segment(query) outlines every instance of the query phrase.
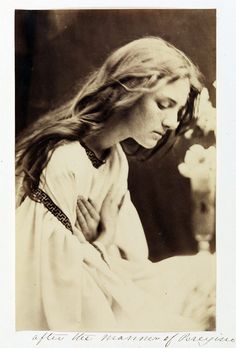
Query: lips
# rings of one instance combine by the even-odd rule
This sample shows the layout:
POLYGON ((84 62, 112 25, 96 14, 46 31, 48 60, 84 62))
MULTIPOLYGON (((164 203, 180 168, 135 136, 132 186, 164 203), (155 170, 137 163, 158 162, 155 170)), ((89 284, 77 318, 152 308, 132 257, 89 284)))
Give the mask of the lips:
POLYGON ((162 137, 164 134, 164 132, 154 131, 153 133, 160 135, 162 137))

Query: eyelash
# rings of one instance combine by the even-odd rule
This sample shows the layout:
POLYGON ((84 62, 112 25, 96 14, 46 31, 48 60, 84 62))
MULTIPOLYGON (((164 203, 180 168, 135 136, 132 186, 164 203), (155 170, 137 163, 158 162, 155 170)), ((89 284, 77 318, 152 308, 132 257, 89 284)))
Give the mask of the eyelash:
POLYGON ((165 109, 169 108, 170 106, 171 105, 166 105, 168 106, 164 105, 160 104, 162 103, 157 102, 157 104, 158 108, 162 110, 165 109))
MULTIPOLYGON (((180 122, 185 113, 186 109, 185 105, 184 107, 183 107, 178 111, 177 118, 178 122, 180 122)), ((163 105, 162 103, 158 102, 157 101, 157 105, 160 110, 162 110, 166 109, 171 108, 172 105, 163 105)))

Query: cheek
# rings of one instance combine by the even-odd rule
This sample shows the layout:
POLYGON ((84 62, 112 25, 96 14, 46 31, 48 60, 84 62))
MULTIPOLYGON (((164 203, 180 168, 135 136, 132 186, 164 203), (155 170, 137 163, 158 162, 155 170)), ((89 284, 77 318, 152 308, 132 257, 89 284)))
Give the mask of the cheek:
POLYGON ((130 124, 132 128, 134 133, 137 134, 145 133, 146 130, 152 130, 160 121, 160 111, 157 106, 156 103, 147 99, 143 99, 145 100, 140 101, 132 111, 130 119, 130 124))
POLYGON ((151 104, 146 107, 143 113, 143 119, 147 127, 149 126, 147 125, 151 126, 160 122, 160 112, 157 107, 156 105, 151 104))
POLYGON ((141 108, 138 106, 130 111, 125 120, 124 127, 126 127, 128 128, 131 135, 134 136, 140 133, 141 130, 143 129, 145 122, 142 112, 141 108))

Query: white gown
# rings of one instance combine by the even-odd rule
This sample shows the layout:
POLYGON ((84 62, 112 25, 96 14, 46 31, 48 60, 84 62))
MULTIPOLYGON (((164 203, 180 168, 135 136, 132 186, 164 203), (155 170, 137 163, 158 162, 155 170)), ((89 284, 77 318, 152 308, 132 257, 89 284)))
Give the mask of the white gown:
POLYGON ((109 189, 113 186, 114 194, 121 197, 125 194, 125 198, 120 211, 116 242, 107 250, 98 242, 97 246, 102 250, 106 263, 102 258, 100 252, 84 238, 83 234, 77 230, 79 237, 74 235, 42 204, 26 198, 17 209, 16 216, 16 330, 99 331, 187 331, 207 329, 202 313, 211 305, 209 300, 214 288, 215 264, 213 255, 203 255, 175 257, 156 263, 149 261, 146 239, 137 213, 131 201, 127 186, 128 164, 120 145, 114 147, 106 163, 97 168, 93 166, 84 149, 78 141, 58 146, 42 173, 40 187, 68 217, 74 230, 76 218, 76 203, 79 195, 92 199, 100 207, 109 189), (119 249, 125 253, 126 259, 122 258, 119 249))

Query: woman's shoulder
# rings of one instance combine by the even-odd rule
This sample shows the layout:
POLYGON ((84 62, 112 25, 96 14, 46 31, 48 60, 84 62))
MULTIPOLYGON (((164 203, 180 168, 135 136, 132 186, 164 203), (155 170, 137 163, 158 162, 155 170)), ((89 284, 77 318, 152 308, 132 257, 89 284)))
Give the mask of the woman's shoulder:
POLYGON ((79 141, 63 141, 54 149, 53 154, 55 156, 65 156, 69 155, 82 156, 85 154, 84 148, 82 146, 79 141))
MULTIPOLYGON (((65 141, 55 148, 51 154, 49 154, 49 159, 47 167, 52 169, 55 171, 62 171, 69 170, 75 172, 79 169, 79 171, 83 170, 89 172, 94 169, 93 161, 91 159, 88 155, 84 146, 81 145, 79 141, 75 141, 71 142, 65 141)), ((112 164, 119 164, 120 169, 126 172, 128 169, 128 165, 126 156, 120 144, 116 144, 113 148, 110 158, 112 164)))
POLYGON ((86 154, 85 150, 82 146, 79 141, 65 141, 56 147, 50 155, 49 159, 48 166, 55 168, 54 169, 58 168, 63 169, 68 169, 75 170, 82 165, 83 168, 87 168, 87 169, 92 166, 86 154))

